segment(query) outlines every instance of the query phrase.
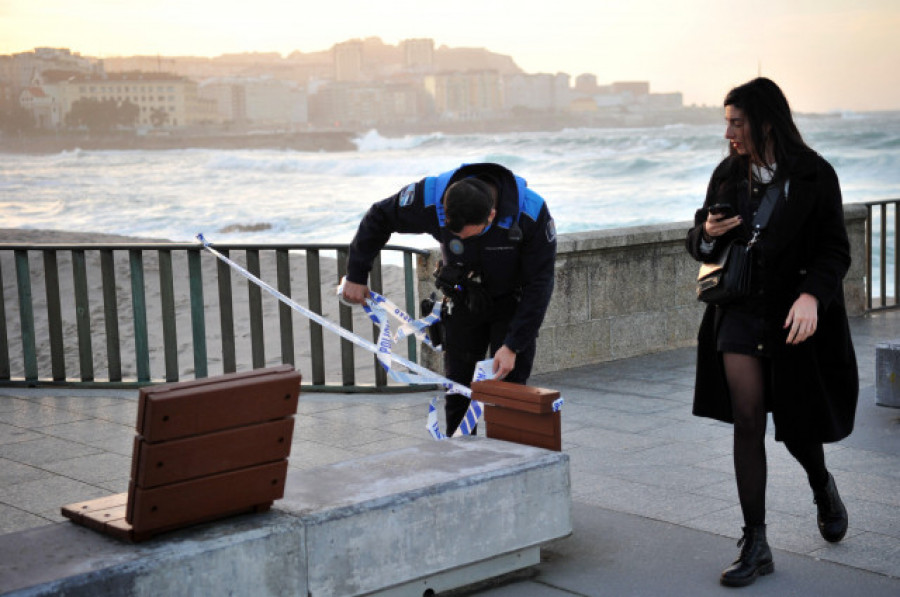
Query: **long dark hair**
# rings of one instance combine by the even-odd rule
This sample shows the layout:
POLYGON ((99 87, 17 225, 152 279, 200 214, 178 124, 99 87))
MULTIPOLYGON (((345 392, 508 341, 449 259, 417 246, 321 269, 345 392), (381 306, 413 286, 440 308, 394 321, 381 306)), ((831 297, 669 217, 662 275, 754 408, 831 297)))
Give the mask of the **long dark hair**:
MULTIPOLYGON (((724 106, 731 106, 741 109, 750 125, 750 135, 755 157, 765 166, 773 166, 767 163, 767 146, 771 146, 774 159, 782 175, 789 169, 794 157, 800 153, 812 151, 805 143, 793 119, 788 101, 781 89, 768 78, 760 77, 732 89, 725 97, 724 106)), ((733 156, 738 155, 732 145, 729 153, 733 156)))

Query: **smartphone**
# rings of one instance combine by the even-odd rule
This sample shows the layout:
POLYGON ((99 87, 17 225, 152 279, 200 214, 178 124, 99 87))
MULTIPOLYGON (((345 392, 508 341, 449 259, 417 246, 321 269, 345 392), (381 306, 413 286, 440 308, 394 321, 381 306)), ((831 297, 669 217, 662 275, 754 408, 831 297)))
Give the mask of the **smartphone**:
POLYGON ((726 218, 730 218, 735 215, 735 211, 732 205, 725 203, 719 203, 713 205, 708 208, 709 213, 716 215, 722 215, 726 218))

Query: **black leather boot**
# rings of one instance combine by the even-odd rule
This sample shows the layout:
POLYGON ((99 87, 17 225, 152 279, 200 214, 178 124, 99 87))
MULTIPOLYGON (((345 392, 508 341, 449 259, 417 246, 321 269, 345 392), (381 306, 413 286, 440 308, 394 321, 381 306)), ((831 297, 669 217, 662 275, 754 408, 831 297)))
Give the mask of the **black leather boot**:
POLYGON ((732 587, 739 587, 749 585, 759 576, 770 574, 774 571, 774 566, 771 551, 766 540, 765 525, 743 527, 743 537, 739 540, 737 545, 742 548, 738 559, 722 573, 720 580, 721 584, 732 587))
POLYGON ((847 511, 838 493, 833 476, 829 472, 827 485, 822 489, 814 492, 814 501, 817 507, 818 513, 817 519, 820 532, 824 539, 830 542, 838 542, 845 536, 848 526, 848 516, 847 511))

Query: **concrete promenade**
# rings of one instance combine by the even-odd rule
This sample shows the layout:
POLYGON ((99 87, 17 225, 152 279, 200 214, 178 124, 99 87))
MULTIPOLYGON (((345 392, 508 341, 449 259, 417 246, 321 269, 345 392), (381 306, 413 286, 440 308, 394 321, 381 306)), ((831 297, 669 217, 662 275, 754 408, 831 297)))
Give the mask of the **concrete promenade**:
MULTIPOLYGON (((562 414, 564 450, 570 455, 574 534, 543 549, 542 564, 498 583, 465 589, 459 593, 493 596, 724 595, 734 590, 718 586, 718 573, 737 556, 741 521, 731 463, 731 426, 690 415, 694 370, 693 347, 534 376, 531 384, 560 390, 566 401, 562 414)), ((875 344, 900 337, 900 312, 889 312, 851 319, 862 381, 856 431, 843 442, 825 447, 827 461, 850 513, 850 530, 842 543, 828 545, 817 532, 813 499, 801 468, 769 434, 768 524, 770 542, 775 551, 775 573, 740 591, 742 595, 900 595, 900 410, 875 406, 875 344)), ((34 389, 0 389, 0 535, 52 524, 71 524, 59 515, 59 506, 127 490, 136 410, 137 391, 34 389)), ((301 394, 290 467, 304 469, 432 441, 424 429, 429 394, 354 395, 301 394)))

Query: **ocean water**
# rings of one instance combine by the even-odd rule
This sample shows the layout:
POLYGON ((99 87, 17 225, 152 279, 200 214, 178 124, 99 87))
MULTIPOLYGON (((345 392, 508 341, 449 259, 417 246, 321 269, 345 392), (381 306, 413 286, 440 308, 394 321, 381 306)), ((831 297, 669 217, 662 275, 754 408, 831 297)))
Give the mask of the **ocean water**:
MULTIPOLYGON (((89 231, 188 241, 201 231, 213 242, 348 242, 370 203, 395 193, 406 184, 465 163, 491 161, 503 164, 528 179, 529 185, 547 200, 560 233, 687 220, 702 201, 709 175, 727 151, 723 125, 675 125, 647 128, 573 129, 555 132, 461 135, 434 134, 387 138, 372 130, 356 139, 357 151, 335 153, 262 150, 69 151, 50 155, 0 154, 0 228, 34 228, 89 231)), ((807 142, 833 164, 841 180, 845 203, 900 197, 900 112, 798 117, 798 124, 807 142)), ((435 244, 426 236, 395 235, 392 243, 423 247, 435 244)))

